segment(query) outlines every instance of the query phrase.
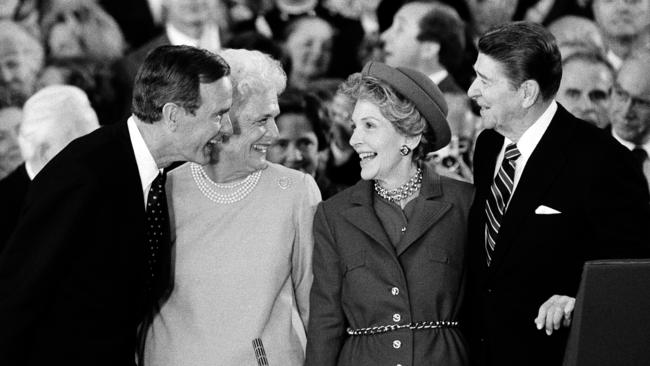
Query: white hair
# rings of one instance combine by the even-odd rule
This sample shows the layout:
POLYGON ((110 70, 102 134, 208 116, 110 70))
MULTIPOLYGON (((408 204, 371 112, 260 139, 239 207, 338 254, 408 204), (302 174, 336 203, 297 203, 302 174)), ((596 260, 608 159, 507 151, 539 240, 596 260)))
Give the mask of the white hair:
POLYGON ((233 85, 233 104, 238 107, 246 97, 256 92, 264 92, 271 89, 278 95, 286 88, 287 77, 279 61, 275 60, 270 56, 259 51, 239 49, 227 49, 219 53, 225 60, 230 65, 231 71, 230 77, 233 85))
POLYGON ((26 101, 23 110, 23 119, 20 127, 18 139, 22 155, 26 162, 37 173, 44 165, 70 142, 75 139, 91 132, 99 127, 97 115, 92 108, 85 92, 77 87, 68 85, 52 85, 44 88, 36 93, 26 101))

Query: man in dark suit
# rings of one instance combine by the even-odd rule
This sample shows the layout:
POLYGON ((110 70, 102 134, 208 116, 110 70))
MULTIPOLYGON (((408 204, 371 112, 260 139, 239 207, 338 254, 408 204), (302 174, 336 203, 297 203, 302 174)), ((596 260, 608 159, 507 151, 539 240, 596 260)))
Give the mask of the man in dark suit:
POLYGON ((42 168, 72 140, 93 131, 99 127, 97 115, 91 106, 87 96, 82 90, 74 86, 66 85, 52 85, 42 89, 28 99, 23 108, 22 118, 17 139, 24 162, 9 175, 0 181, 0 201, 3 207, 0 211, 0 244, 0 254, 17 223, 22 206, 32 179, 42 168))
POLYGON ((134 114, 126 123, 105 127, 72 142, 44 167, 32 183, 18 225, 0 258, 0 365, 134 365, 137 327, 156 307, 166 291, 164 287, 169 279, 169 228, 164 189, 164 168, 177 161, 186 160, 207 164, 213 146, 219 138, 222 124, 229 124, 227 113, 233 100, 228 66, 223 59, 209 52, 186 46, 163 46, 150 53, 136 77, 133 102, 134 114))
POLYGON ((554 101, 562 73, 560 55, 553 37, 542 26, 527 22, 515 22, 491 29, 478 41, 479 55, 474 66, 477 77, 467 93, 480 105, 483 123, 487 128, 478 138, 474 157, 476 196, 470 213, 469 290, 466 304, 470 314, 465 325, 469 330, 470 352, 477 365, 561 365, 567 332, 570 321, 583 263, 587 259, 648 256, 650 241, 650 196, 640 171, 634 164, 632 156, 605 131, 574 117, 554 101))

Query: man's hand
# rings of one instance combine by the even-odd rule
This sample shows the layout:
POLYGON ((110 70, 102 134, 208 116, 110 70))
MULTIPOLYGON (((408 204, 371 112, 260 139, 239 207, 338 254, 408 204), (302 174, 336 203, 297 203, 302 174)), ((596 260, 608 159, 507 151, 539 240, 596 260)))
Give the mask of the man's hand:
POLYGON ((558 330, 560 326, 569 327, 571 323, 571 318, 575 303, 575 298, 567 296, 554 295, 540 306, 537 318, 534 321, 538 330, 546 329, 546 333, 550 336, 554 330, 558 330))

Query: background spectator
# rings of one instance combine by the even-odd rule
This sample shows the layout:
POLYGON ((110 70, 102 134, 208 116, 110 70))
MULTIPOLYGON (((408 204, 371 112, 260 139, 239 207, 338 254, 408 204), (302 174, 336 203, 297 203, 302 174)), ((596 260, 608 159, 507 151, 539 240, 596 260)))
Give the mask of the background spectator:
POLYGON ((84 57, 109 62, 114 61, 123 56, 126 46, 121 30, 113 18, 107 13, 93 0, 48 0, 45 4, 41 22, 42 36, 46 46, 48 57, 53 58, 76 57, 84 57))
POLYGON ((25 100, 34 93, 36 83, 37 75, 43 64, 43 49, 40 43, 23 27, 11 21, 3 20, 0 23, 0 94, 7 96, 10 105, 21 107, 25 100))
POLYGON ((563 59, 562 63, 563 67, 562 77, 556 100, 576 117, 590 122, 603 129, 609 125, 608 111, 610 100, 610 95, 614 80, 614 69, 605 58, 597 53, 575 53, 563 59))
POLYGON ((617 75, 615 87, 612 96, 611 118, 613 135, 616 139, 633 152, 650 186, 650 162, 648 158, 650 151, 650 74, 647 69, 650 64, 650 51, 645 49, 639 51, 627 60, 623 64, 617 75))
MULTIPOLYGON (((332 50, 335 30, 328 22, 321 18, 314 16, 305 16, 294 20, 286 27, 286 34, 284 38, 284 47, 291 61, 291 72, 289 75, 289 86, 301 89, 305 89, 310 81, 326 76, 329 69, 332 58, 332 50)), ((348 57, 355 57, 351 55, 348 57)))
POLYGON ((592 8, 595 20, 601 29, 603 33, 608 51, 608 59, 616 69, 619 69, 623 61, 634 50, 647 44, 649 36, 650 16, 650 0, 637 0, 633 1, 623 0, 593 0, 592 4, 592 8))
POLYGON ((597 24, 590 19, 578 16, 569 15, 560 18, 551 23, 547 28, 555 36, 562 58, 565 58, 572 53, 579 51, 586 52, 596 52, 606 54, 606 48, 602 34, 597 24))

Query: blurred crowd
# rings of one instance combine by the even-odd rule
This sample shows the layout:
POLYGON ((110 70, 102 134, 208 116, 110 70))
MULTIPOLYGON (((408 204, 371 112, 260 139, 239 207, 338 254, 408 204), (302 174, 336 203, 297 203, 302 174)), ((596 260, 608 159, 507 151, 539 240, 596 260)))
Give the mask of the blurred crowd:
POLYGON ((466 92, 474 77, 473 63, 476 58, 476 39, 492 26, 513 20, 528 20, 544 24, 555 36, 563 58, 563 77, 556 100, 578 117, 611 131, 618 140, 632 150, 647 145, 650 138, 650 71, 645 61, 626 66, 627 60, 646 60, 650 42, 650 0, 454 0, 441 1, 359 0, 11 0, 0 2, 0 180, 26 161, 48 159, 71 139, 88 131, 87 124, 78 122, 76 109, 52 108, 57 92, 25 104, 36 92, 50 85, 69 85, 77 88, 92 110, 100 126, 124 121, 131 114, 132 84, 138 68, 149 51, 162 44, 191 45, 216 52, 228 48, 256 49, 279 59, 288 78, 288 88, 280 97, 281 114, 276 118, 280 137, 267 152, 269 160, 313 175, 325 199, 359 180, 358 158, 349 144, 351 103, 336 89, 349 74, 360 71, 365 62, 378 59, 394 67, 408 67, 422 72, 436 82, 447 99, 452 136, 451 144, 427 158, 441 173, 471 182, 473 141, 481 129, 481 117, 466 92))

